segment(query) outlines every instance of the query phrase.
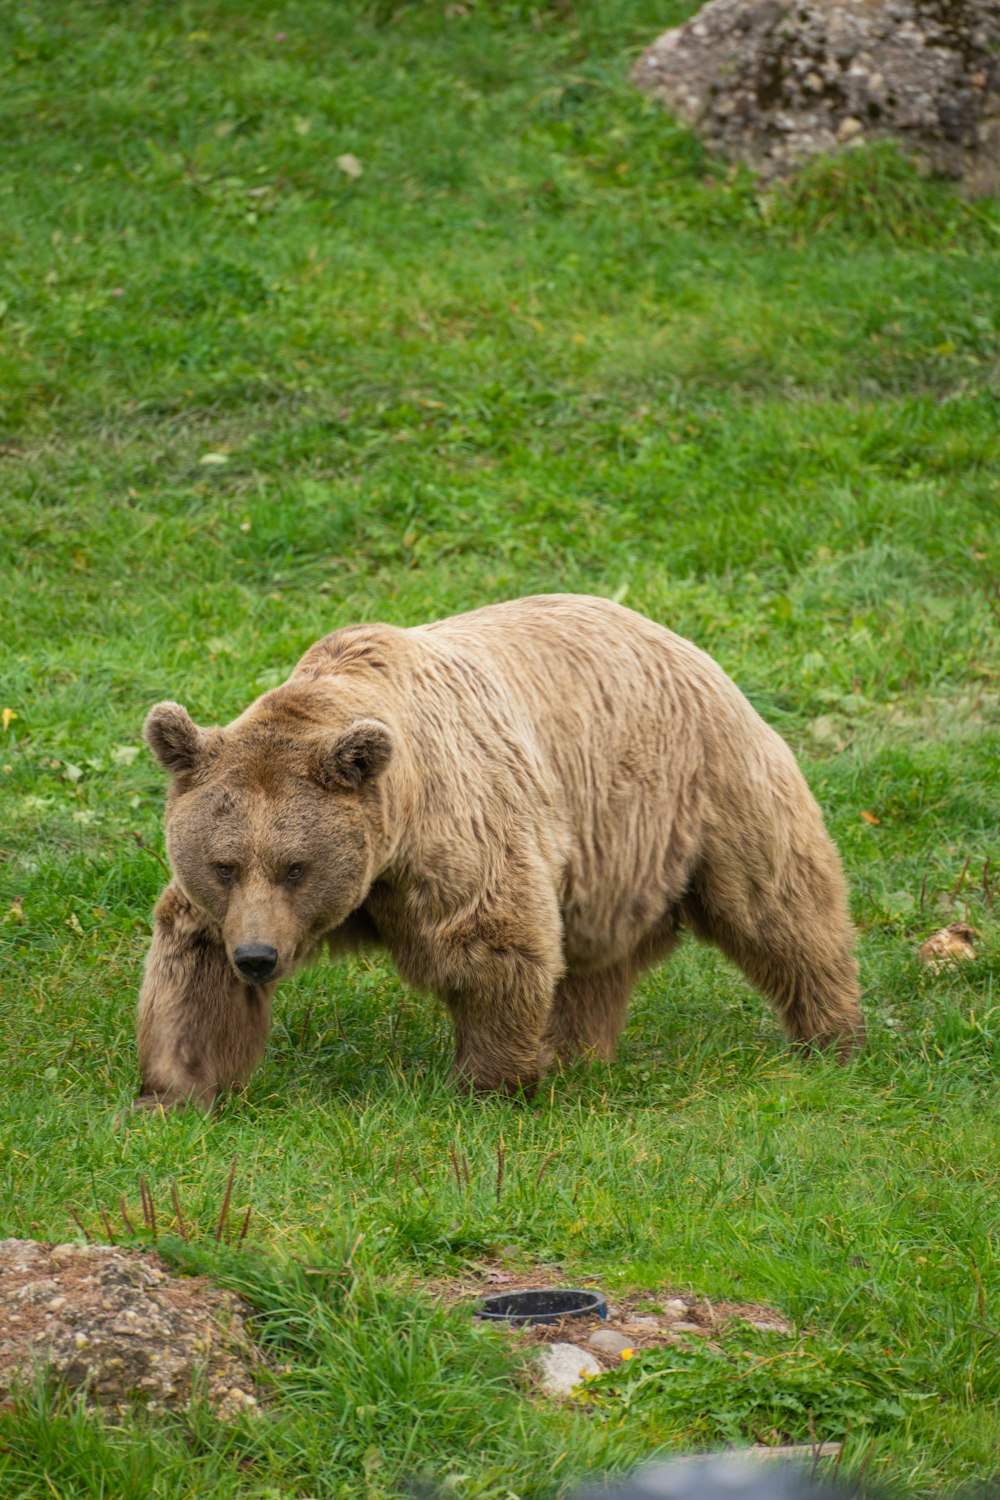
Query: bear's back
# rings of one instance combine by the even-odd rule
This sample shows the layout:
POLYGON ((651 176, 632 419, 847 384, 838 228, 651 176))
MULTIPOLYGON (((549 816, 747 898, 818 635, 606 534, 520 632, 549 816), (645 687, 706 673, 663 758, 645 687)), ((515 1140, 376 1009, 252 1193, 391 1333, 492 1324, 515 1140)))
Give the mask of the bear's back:
POLYGON ((753 710, 717 663, 690 642, 641 615, 605 598, 571 595, 542 595, 496 604, 407 631, 413 642, 449 656, 456 667, 472 668, 480 675, 484 693, 492 690, 527 725, 564 773, 578 757, 617 757, 636 770, 647 755, 694 753, 714 726, 753 710))
POLYGON ((602 964, 633 951, 639 935, 649 932, 680 901, 703 843, 705 817, 710 808, 720 740, 745 744, 751 720, 769 739, 771 734, 720 667, 690 642, 612 601, 584 596, 548 595, 517 600, 413 629, 411 637, 455 662, 457 671, 473 674, 481 701, 468 707, 476 718, 480 710, 504 726, 512 725, 542 770, 544 801, 558 827, 552 830, 563 861, 560 896, 568 962, 577 969, 602 964))

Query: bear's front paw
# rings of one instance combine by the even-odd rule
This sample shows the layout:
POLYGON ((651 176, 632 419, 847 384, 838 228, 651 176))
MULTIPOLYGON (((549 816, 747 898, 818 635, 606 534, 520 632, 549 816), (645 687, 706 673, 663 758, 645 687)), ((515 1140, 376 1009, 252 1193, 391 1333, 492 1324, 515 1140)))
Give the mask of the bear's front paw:
POLYGON ((819 1034, 804 1038, 795 1039, 792 1044, 794 1050, 805 1055, 813 1054, 825 1055, 844 1067, 851 1062, 865 1049, 867 1039, 865 1026, 862 1022, 854 1026, 839 1031, 819 1034))
POLYGON ((537 1069, 523 1075, 517 1074, 507 1075, 495 1069, 472 1070, 467 1064, 456 1063, 451 1070, 451 1081, 456 1088, 471 1095, 500 1095, 531 1100, 541 1079, 537 1069))

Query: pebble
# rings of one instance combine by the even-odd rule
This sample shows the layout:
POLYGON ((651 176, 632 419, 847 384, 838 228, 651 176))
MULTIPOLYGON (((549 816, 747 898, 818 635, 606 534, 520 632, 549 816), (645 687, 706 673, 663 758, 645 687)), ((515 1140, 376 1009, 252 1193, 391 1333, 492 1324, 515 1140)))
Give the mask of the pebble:
POLYGON ((708 1332, 703 1326, 687 1321, 678 1321, 672 1325, 672 1332, 692 1333, 704 1336, 708 1332))
POLYGON ((544 1347, 540 1352, 543 1389, 550 1394, 567 1394, 588 1377, 602 1372, 602 1368, 592 1353, 573 1344, 558 1342, 544 1347))
POLYGON ((664 1305, 665 1312, 673 1317, 682 1317, 686 1316, 688 1309, 687 1303, 683 1300, 679 1298, 674 1298, 667 1301, 664 1305))
POLYGON ((632 1341, 624 1334, 617 1330, 609 1328, 603 1328, 595 1331, 588 1337, 588 1344, 592 1347, 611 1354, 620 1354, 625 1350, 632 1347, 632 1341))
POLYGON ((658 1332, 660 1329, 660 1322, 656 1317, 650 1316, 636 1316, 629 1320, 629 1327, 635 1329, 653 1332, 658 1332))
POLYGON ((841 142, 845 142, 854 138, 863 132, 863 126, 861 121, 855 117, 848 115, 842 119, 837 131, 837 139, 841 142))

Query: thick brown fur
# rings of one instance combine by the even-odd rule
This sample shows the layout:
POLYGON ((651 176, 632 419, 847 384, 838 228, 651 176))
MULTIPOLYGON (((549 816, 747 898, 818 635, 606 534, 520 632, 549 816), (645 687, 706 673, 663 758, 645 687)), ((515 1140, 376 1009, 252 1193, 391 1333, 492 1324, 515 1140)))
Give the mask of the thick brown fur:
POLYGON ((378 624, 343 629, 313 645, 289 678, 224 729, 198 729, 178 704, 160 704, 147 719, 147 741, 173 777, 167 805, 167 838, 176 879, 161 898, 139 1007, 138 1032, 144 1102, 211 1101, 219 1091, 245 1079, 263 1053, 273 986, 325 945, 332 950, 375 941, 388 949, 405 979, 444 998, 454 1021, 457 1078, 481 1090, 531 1088, 550 1064, 580 1052, 611 1059, 637 973, 669 952, 683 927, 721 947, 771 1003, 790 1038, 850 1052, 864 1037, 843 876, 816 804, 785 743, 764 723, 719 666, 695 646, 637 614, 600 598, 539 595, 408 630, 378 624), (243 944, 265 944, 278 955, 268 984, 248 984, 235 968, 234 951, 243 944))

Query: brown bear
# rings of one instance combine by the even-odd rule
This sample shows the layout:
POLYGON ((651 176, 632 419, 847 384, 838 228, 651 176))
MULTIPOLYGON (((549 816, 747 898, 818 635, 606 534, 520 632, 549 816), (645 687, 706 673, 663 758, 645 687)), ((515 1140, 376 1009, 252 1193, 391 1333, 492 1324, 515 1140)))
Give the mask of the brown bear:
POLYGON ((199 728, 177 703, 159 703, 145 722, 146 742, 172 778, 166 809, 167 845, 176 878, 160 897, 137 1018, 143 1104, 211 1103, 220 1091, 245 1079, 263 1054, 274 986, 325 947, 334 952, 370 942, 387 948, 404 979, 443 998, 455 1025, 455 1077, 478 1090, 530 1090, 553 1060, 566 1061, 578 1052, 610 1060, 637 973, 671 951, 683 927, 722 948, 772 1004, 791 1038, 848 1053, 864 1038, 843 876, 820 812, 789 750, 710 656, 668 630, 606 599, 553 594, 516 600, 410 629, 374 624, 340 629, 309 649, 285 684, 266 693, 226 728, 199 728))

